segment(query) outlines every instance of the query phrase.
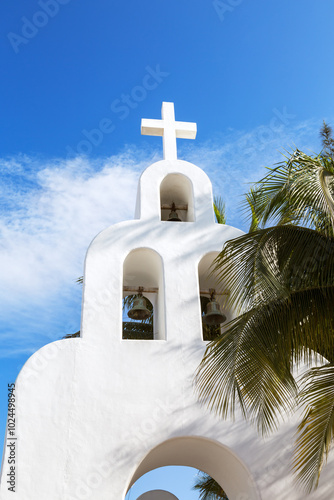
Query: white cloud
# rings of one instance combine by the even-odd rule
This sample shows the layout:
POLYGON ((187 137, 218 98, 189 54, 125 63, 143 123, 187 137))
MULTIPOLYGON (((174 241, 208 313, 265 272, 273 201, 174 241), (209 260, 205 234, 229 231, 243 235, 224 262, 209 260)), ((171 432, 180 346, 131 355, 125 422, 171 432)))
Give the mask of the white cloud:
MULTIPOLYGON (((135 203, 137 180, 140 168, 128 158, 125 162, 120 158, 105 160, 98 170, 87 160, 79 159, 71 161, 62 161, 51 162, 36 173, 34 187, 26 192, 18 192, 18 206, 3 215, 0 228, 1 232, 0 258, 1 260, 0 279, 3 285, 0 295, 1 300, 11 297, 16 302, 22 294, 45 294, 46 283, 52 282, 55 289, 67 279, 71 279, 81 272, 85 250, 91 240, 100 230, 118 221, 132 217, 135 203)), ((13 204, 13 192, 9 189, 8 196, 9 205, 13 204)), ((31 177, 31 172, 26 176, 31 177)))
MULTIPOLYGON (((2 335, 8 335, 16 326, 16 340, 25 335, 23 322, 25 322, 27 331, 35 330, 35 335, 42 334, 44 329, 35 324, 34 316, 38 315, 40 324, 46 319, 44 312, 46 307, 48 317, 57 320, 50 310, 53 305, 59 316, 58 302, 63 303, 65 297, 70 295, 69 289, 73 291, 75 279, 82 274, 84 259, 87 247, 95 235, 106 227, 119 221, 133 218, 137 187, 137 182, 140 172, 147 165, 142 163, 136 164, 132 154, 124 154, 117 157, 94 162, 84 159, 50 161, 44 166, 40 165, 36 168, 35 160, 24 159, 24 170, 18 158, 4 161, 7 175, 3 177, 2 192, 2 216, 0 220, 0 295, 1 311, 0 316, 5 329, 2 335), (6 190, 4 183, 8 181, 6 190)), ((75 294, 80 296, 80 289, 76 285, 75 294)))

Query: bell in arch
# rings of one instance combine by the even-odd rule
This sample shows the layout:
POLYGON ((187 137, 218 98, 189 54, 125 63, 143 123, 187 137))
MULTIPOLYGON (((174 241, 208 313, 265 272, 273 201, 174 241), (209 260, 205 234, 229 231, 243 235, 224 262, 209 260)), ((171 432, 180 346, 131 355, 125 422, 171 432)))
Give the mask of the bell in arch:
POLYGON ((139 286, 138 294, 136 298, 134 300, 133 306, 128 312, 128 317, 135 320, 143 320, 148 319, 151 315, 151 311, 147 308, 146 301, 142 294, 143 288, 139 286))
POLYGON ((178 215, 176 211, 176 207, 174 202, 173 202, 171 207, 171 211, 168 218, 168 221, 181 221, 181 220, 178 215))
POLYGON ((206 309, 206 313, 203 318, 203 322, 208 325, 217 325, 222 323, 226 321, 226 316, 221 312, 220 307, 217 301, 215 301, 214 296, 214 290, 210 290, 211 292, 210 302, 207 305, 206 309))

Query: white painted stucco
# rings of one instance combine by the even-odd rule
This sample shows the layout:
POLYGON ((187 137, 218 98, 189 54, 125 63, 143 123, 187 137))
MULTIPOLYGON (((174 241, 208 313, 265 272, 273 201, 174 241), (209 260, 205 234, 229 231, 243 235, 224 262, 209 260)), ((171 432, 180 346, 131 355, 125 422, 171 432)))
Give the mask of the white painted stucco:
MULTIPOLYGON (((144 170, 139 182, 136 219, 114 225, 99 234, 89 247, 85 263, 82 310, 81 338, 56 342, 42 348, 27 361, 17 380, 17 476, 15 497, 7 488, 8 448, 4 455, 0 491, 0 499, 33 500, 123 500, 128 489, 135 480, 149 470, 165 465, 186 465, 200 468, 220 482, 231 500, 273 500, 278 499, 301 500, 306 497, 293 487, 290 470, 292 443, 296 420, 293 416, 269 439, 263 440, 251 426, 238 417, 233 421, 221 421, 198 404, 193 389, 193 377, 207 344, 202 340, 199 288, 213 285, 214 277, 208 278, 205 272, 225 241, 242 234, 238 229, 215 223, 212 205, 212 187, 207 175, 195 165, 179 160, 162 160, 144 170), (124 285, 156 287, 158 292, 152 300, 155 305, 155 340, 122 340, 122 298, 124 285), (164 184, 170 192, 175 181, 180 180, 177 202, 191 206, 193 222, 170 222, 161 220, 160 188, 169 175, 175 176, 164 184)), ((331 499, 330 469, 324 471, 319 490, 309 497, 315 500, 331 499)))

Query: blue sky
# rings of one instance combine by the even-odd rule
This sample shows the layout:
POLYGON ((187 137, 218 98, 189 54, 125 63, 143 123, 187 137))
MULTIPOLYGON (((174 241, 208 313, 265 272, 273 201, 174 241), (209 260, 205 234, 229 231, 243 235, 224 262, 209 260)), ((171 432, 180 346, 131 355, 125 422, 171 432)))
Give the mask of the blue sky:
MULTIPOLYGON (((144 168, 162 156, 161 138, 140 136, 140 118, 160 118, 161 101, 175 102, 176 120, 197 122, 199 132, 195 141, 178 140, 179 157, 195 163, 205 170, 212 180, 215 194, 224 196, 227 206, 227 217, 230 224, 247 230, 247 224, 241 217, 239 204, 250 183, 260 179, 266 168, 280 159, 280 152, 295 146, 306 151, 320 151, 319 129, 324 119, 334 125, 334 102, 332 97, 334 32, 333 28, 334 6, 332 0, 223 0, 219 1, 181 0, 130 0, 126 2, 62 0, 13 0, 1 3, 0 84, 0 305, 0 435, 5 433, 7 383, 14 381, 21 366, 30 355, 41 346, 80 328, 81 288, 74 282, 82 273, 85 251, 92 238, 107 226, 133 217, 138 176, 144 168)), ((183 500, 197 498, 194 494, 181 492, 183 500)))

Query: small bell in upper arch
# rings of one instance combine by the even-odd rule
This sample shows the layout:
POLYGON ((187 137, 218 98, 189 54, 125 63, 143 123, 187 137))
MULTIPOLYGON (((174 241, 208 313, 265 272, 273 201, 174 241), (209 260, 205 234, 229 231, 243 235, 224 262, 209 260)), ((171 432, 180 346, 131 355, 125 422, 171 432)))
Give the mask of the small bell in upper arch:
POLYGON ((171 211, 168 218, 168 221, 181 221, 181 220, 178 216, 177 212, 176 211, 175 203, 173 202, 171 207, 171 211))
POLYGON ((222 323, 226 321, 226 316, 220 311, 220 307, 218 303, 214 299, 214 289, 211 293, 210 301, 207 305, 206 309, 206 313, 203 318, 203 323, 207 324, 208 325, 217 325, 222 323))

